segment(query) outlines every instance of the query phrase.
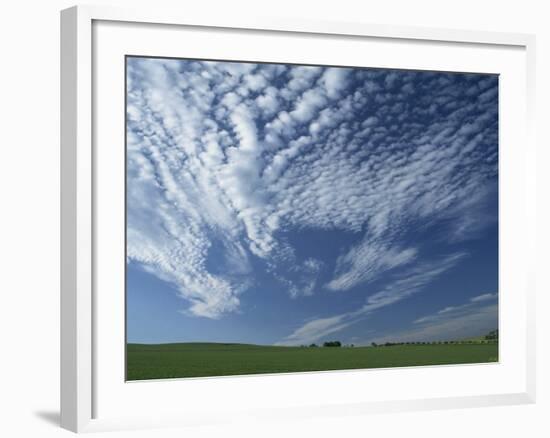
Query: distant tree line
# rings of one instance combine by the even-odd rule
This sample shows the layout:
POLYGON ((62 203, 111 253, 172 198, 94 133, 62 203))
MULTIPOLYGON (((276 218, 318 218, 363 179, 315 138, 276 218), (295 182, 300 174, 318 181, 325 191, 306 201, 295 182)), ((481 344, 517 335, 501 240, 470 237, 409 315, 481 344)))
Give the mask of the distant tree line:
POLYGON ((373 347, 394 346, 403 345, 432 345, 465 344, 491 344, 498 343, 498 330, 493 330, 486 335, 477 339, 452 340, 442 341, 423 341, 401 342, 390 342, 380 343, 372 342, 371 345, 373 347))
MULTIPOLYGON (((345 345, 340 342, 342 341, 327 341, 322 344, 322 347, 354 347, 354 344, 349 344, 345 345)), ((299 347, 306 348, 317 348, 320 346, 312 342, 312 344, 308 345, 302 345, 299 347)))
POLYGON ((497 340, 491 339, 481 339, 479 340, 464 340, 442 341, 422 341, 400 342, 390 342, 380 343, 372 342, 371 345, 373 347, 395 346, 410 345, 438 345, 461 344, 485 344, 498 343, 498 338, 497 340))
MULTIPOLYGON (((476 339, 455 340, 437 341, 420 341, 398 342, 390 342, 380 343, 372 342, 371 347, 383 347, 409 345, 441 345, 474 344, 491 344, 498 343, 498 330, 493 330, 486 335, 476 339)), ((327 341, 320 346, 330 348, 333 347, 354 347, 354 344, 343 345, 340 341, 327 341)), ((321 347, 315 343, 311 343, 310 345, 301 345, 302 348, 316 348, 321 347)))

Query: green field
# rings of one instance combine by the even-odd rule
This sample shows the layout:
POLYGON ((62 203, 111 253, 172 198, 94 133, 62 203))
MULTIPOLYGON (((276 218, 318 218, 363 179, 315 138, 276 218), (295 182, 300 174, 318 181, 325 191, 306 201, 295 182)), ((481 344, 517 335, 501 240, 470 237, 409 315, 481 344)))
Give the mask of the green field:
POLYGON ((200 343, 150 344, 127 344, 127 380, 135 380, 257 374, 332 370, 393 367, 494 362, 498 360, 498 344, 404 345, 369 347, 344 347, 340 348, 322 347, 315 348, 266 346, 243 344, 200 343))

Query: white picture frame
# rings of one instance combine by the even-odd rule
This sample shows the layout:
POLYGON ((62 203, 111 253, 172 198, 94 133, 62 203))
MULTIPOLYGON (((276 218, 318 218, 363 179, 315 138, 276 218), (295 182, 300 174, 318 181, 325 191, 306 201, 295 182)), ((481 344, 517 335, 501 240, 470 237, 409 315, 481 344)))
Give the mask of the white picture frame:
MULTIPOLYGON (((297 418, 315 415, 361 415, 366 413, 530 403, 535 401, 535 306, 534 301, 535 145, 533 134, 535 38, 531 35, 379 25, 360 23, 314 22, 303 19, 280 19, 247 17, 229 21, 223 17, 194 15, 187 11, 135 10, 79 5, 61 12, 61 385, 61 426, 76 432, 197 424, 281 417, 297 418), (495 381, 475 393, 466 388, 449 393, 434 389, 423 395, 413 389, 406 391, 398 384, 388 397, 362 398, 346 390, 369 379, 364 371, 351 371, 273 376, 209 379, 193 379, 185 384, 194 392, 238 391, 244 394, 234 402, 236 411, 223 412, 224 398, 209 411, 201 410, 199 401, 195 412, 184 403, 170 408, 160 403, 117 410, 122 400, 155 399, 161 396, 171 401, 182 382, 126 383, 120 380, 120 370, 109 375, 109 353, 123 347, 107 341, 103 333, 110 323, 117 334, 124 317, 116 303, 111 306, 113 320, 104 315, 107 301, 97 299, 98 287, 103 291, 111 278, 101 267, 105 236, 121 228, 104 231, 98 207, 107 197, 104 187, 122 179, 115 160, 97 153, 97 140, 121 130, 119 125, 97 131, 97 122, 101 125, 103 98, 109 87, 98 93, 96 89, 100 76, 111 74, 93 63, 101 58, 107 37, 113 49, 105 56, 118 56, 128 50, 116 24, 133 28, 121 31, 139 35, 147 26, 150 32, 174 32, 183 28, 204 34, 234 31, 259 37, 265 33, 271 38, 294 37, 335 38, 342 44, 352 41, 390 42, 426 50, 442 50, 449 44, 467 51, 480 49, 497 52, 493 72, 490 60, 476 59, 483 71, 500 73, 499 66, 510 65, 510 87, 515 89, 501 104, 518 103, 521 118, 512 123, 512 113, 503 116, 513 127, 505 136, 516 141, 516 148, 509 148, 502 184, 506 195, 500 214, 509 217, 503 231, 510 257, 502 260, 512 273, 504 279, 504 286, 515 286, 516 294, 501 311, 502 324, 508 324, 513 309, 517 310, 517 332, 510 336, 509 354, 491 371, 468 365, 462 379, 484 373, 498 375, 495 381), (290 388, 298 384, 312 393, 289 405, 276 391, 290 388), (259 395, 255 388, 274 392, 270 403, 246 404, 245 397, 259 395), (106 23, 105 30, 97 31, 97 24, 106 23), (114 401, 107 404, 105 393, 114 401), (522 229, 521 239, 514 238, 522 229), (512 178, 517 184, 507 185, 512 178)), ((460 372, 438 367, 413 370, 392 370, 392 379, 404 383, 411 379, 447 379, 452 372, 454 379, 460 379, 460 372)), ((448 70, 461 71, 460 57, 447 59, 448 70)), ((392 65, 404 68, 422 65, 422 58, 392 65)), ((198 44, 195 53, 209 49, 198 44)), ((154 49, 152 45, 143 49, 148 55, 154 49)), ((393 61, 380 58, 377 65, 393 61)), ((115 111, 122 113, 115 98, 115 111)), ((372 376, 383 371, 368 371, 372 376)), ((120 363, 121 351, 115 362, 120 363)))

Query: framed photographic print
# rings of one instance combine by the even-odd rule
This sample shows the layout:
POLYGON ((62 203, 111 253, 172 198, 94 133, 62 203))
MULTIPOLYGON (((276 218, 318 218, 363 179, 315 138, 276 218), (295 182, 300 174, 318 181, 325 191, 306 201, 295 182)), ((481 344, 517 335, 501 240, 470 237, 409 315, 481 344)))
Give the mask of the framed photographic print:
POLYGON ((534 43, 533 36, 369 25, 265 20, 227 22, 210 17, 77 6, 62 12, 62 426, 75 431, 209 423, 254 417, 330 415, 532 402, 534 398, 534 312, 532 274, 534 203, 534 145, 531 137, 534 43))

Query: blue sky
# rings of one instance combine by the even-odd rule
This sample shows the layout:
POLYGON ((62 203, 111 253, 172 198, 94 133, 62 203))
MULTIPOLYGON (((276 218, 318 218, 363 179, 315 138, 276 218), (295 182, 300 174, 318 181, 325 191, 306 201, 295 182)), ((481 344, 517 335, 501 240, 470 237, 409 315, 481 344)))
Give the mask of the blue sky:
POLYGON ((335 339, 360 346, 371 342, 443 340, 479 335, 498 327, 498 77, 494 75, 183 60, 128 57, 127 64, 127 336, 129 342, 240 342, 264 344, 298 345, 335 339))

